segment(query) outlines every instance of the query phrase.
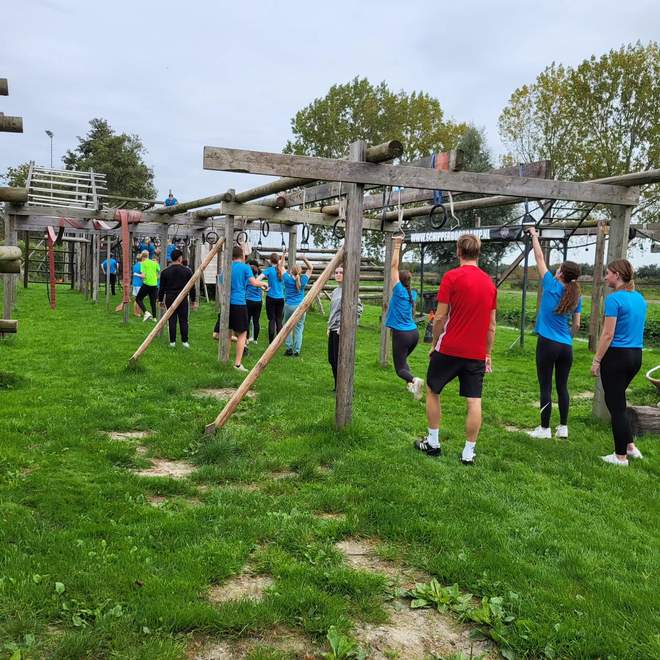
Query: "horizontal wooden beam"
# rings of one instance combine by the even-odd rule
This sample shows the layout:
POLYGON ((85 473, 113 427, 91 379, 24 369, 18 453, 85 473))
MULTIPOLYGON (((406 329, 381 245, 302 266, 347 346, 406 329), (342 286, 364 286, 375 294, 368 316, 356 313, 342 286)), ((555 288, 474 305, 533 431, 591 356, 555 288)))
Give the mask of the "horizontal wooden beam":
POLYGON ((190 202, 181 203, 171 206, 164 206, 153 210, 149 212, 154 215, 172 215, 184 212, 191 209, 207 206, 224 201, 230 201, 234 198, 231 192, 225 192, 220 194, 210 196, 189 201, 190 202))
POLYGON ((23 133, 23 121, 22 117, 9 116, 4 114, 0 113, 0 132, 6 132, 23 133))
POLYGON ((6 202, 19 204, 27 202, 28 196, 27 188, 13 187, 0 187, 0 202, 6 202))
POLYGON ((2 245, 4 246, 0 246, 0 262, 7 261, 19 260, 22 255, 21 249, 16 246, 6 245, 8 246, 2 245))
POLYGON ((591 180, 590 183, 603 183, 631 187, 656 183, 660 182, 660 169, 650 169, 644 171, 613 176, 591 180))
MULTIPOLYGON (((233 202, 226 202, 221 205, 221 212, 225 215, 231 215, 251 219, 261 219, 289 225, 296 224, 306 224, 318 226, 332 227, 337 222, 337 218, 320 213, 307 211, 288 209, 277 209, 267 206, 261 206, 257 204, 240 204, 233 202)), ((370 230, 381 230, 381 224, 379 220, 365 219, 362 228, 370 230)), ((384 231, 391 232, 398 230, 398 224, 393 222, 385 223, 384 231)))
POLYGON ((204 169, 270 175, 298 176, 310 179, 429 189, 438 189, 462 192, 512 196, 543 199, 557 199, 619 205, 636 205, 640 196, 634 191, 623 187, 604 184, 580 183, 490 174, 465 172, 451 173, 422 168, 357 162, 224 148, 204 147, 204 169))

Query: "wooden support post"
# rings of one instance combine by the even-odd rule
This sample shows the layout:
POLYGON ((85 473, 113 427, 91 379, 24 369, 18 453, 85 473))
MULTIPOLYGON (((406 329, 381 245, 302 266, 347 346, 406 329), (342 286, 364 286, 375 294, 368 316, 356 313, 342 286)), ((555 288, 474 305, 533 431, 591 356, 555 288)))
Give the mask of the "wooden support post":
POLYGON ((289 228, 288 255, 288 260, 289 268, 291 268, 296 264, 297 256, 297 227, 295 225, 289 228))
POLYGON ((24 235, 25 252, 24 259, 23 284, 24 288, 28 288, 29 280, 29 250, 30 232, 25 230, 24 235))
POLYGON ((160 334, 165 324, 174 313, 182 302, 188 297, 190 291, 203 274, 205 269, 212 260, 223 245, 224 240, 220 239, 213 247, 206 257, 201 263, 172 304, 165 312, 143 342, 129 360, 129 364, 134 365, 140 357, 147 349, 155 337, 160 334))
POLYGON ((385 242, 384 279, 381 319, 379 358, 379 363, 381 367, 387 367, 388 363, 388 347, 389 331, 385 324, 391 293, 392 284, 391 279, 391 267, 393 255, 393 241, 391 235, 385 235, 385 242))
MULTIPOLYGON (((607 256, 607 263, 617 259, 626 258, 629 239, 629 229, 632 214, 634 207, 622 206, 615 206, 611 211, 612 215, 610 223, 609 232, 607 256)), ((610 418, 609 413, 605 404, 604 395, 600 378, 599 376, 596 380, 596 384, 592 408, 592 414, 601 420, 608 421, 610 418)), ((603 293, 603 303, 610 291, 606 288, 603 293)))
POLYGON ((106 255, 105 292, 105 298, 106 308, 109 307, 110 299, 110 272, 111 250, 111 239, 109 234, 106 234, 106 255))
POLYGON ((589 329, 589 349, 592 353, 596 350, 601 328, 601 304, 603 289, 604 261, 606 238, 606 226, 603 222, 599 222, 595 250, 595 256, 592 286, 591 307, 589 329))
POLYGON ((18 321, 16 320, 4 319, 0 319, 0 337, 4 334, 13 334, 17 333, 18 325, 18 321))
POLYGON ((101 237, 99 233, 97 233, 92 237, 93 243, 92 242, 94 253, 92 278, 93 284, 93 303, 98 304, 100 285, 100 273, 101 251, 101 245, 100 241, 101 237))
POLYGON ((245 395, 256 381, 280 348, 289 334, 300 319, 307 311, 321 293, 325 284, 334 272, 337 265, 342 261, 344 253, 340 248, 337 253, 325 268, 294 312, 264 352, 220 413, 213 422, 205 427, 206 434, 213 434, 218 429, 223 427, 235 410, 245 395))
MULTIPOLYGON (((346 427, 352 420, 354 374, 357 326, 358 322, 358 301, 362 244, 363 207, 364 189, 363 183, 350 183, 348 187, 348 196, 346 218, 346 233, 344 247, 345 254, 344 265, 344 278, 342 288, 341 317, 341 330, 339 338, 339 346, 335 422, 338 429, 346 427)), ((351 144, 349 157, 352 162, 364 162, 366 155, 366 142, 357 141, 351 144)))
MULTIPOLYGON (((16 274, 6 274, 2 276, 4 281, 3 300, 3 317, 8 320, 11 319, 13 310, 15 305, 16 274)), ((20 250, 15 248, 17 241, 17 235, 15 227, 15 217, 7 212, 5 212, 4 222, 5 236, 5 246, 14 246, 15 250, 5 250, 9 256, 17 254, 19 259, 21 255, 20 250)))
POLYGON ((234 243, 234 216, 226 216, 224 228, 225 248, 223 251, 222 272, 221 301, 219 331, 218 360, 223 363, 228 363, 230 355, 231 341, 229 331, 229 312, 231 288, 232 254, 234 243))

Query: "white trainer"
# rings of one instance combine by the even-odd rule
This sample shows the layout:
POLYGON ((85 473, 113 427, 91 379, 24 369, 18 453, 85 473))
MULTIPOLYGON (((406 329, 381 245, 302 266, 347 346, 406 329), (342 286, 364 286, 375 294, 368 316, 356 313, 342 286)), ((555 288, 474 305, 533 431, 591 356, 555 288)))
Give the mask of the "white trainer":
POLYGON ((176 343, 174 342, 170 342, 169 344, 170 348, 174 348, 176 347, 176 343))
POLYGON ((643 459, 643 456, 640 450, 636 447, 635 446, 633 450, 628 450, 627 453, 627 458, 643 459))
POLYGON ((187 349, 191 348, 190 347, 190 344, 187 342, 182 342, 182 346, 187 349))
POLYGON ((551 439, 552 436, 550 427, 546 428, 541 426, 537 426, 534 430, 526 432, 531 438, 540 439, 551 439))
POLYGON ((562 440, 568 439, 568 429, 567 425, 557 425, 555 433, 555 437, 558 439, 564 439, 562 440))
POLYGON ((150 312, 146 311, 145 310, 143 317, 143 322, 145 322, 154 317, 152 315, 150 312))
POLYGON ((241 364, 239 365, 234 365, 234 369, 241 372, 246 372, 249 370, 246 368, 241 364))
POLYGON ((421 400, 423 393, 423 389, 424 383, 423 379, 418 377, 414 377, 412 385, 413 385, 412 390, 413 395, 416 400, 421 400))
POLYGON ((615 453, 604 456, 601 456, 601 460, 607 463, 624 467, 628 467, 629 463, 627 459, 624 461, 620 461, 617 457, 615 453))

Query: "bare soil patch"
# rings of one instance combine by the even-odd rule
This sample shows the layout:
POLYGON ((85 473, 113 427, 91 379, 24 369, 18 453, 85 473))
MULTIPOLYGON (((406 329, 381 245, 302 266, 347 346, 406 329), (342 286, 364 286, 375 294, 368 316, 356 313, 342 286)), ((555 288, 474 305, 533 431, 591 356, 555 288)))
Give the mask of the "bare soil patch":
POLYGON ((135 452, 139 455, 143 456, 147 454, 149 450, 148 447, 142 445, 138 445, 140 446, 137 446, 135 452))
MULTIPOLYGON (((384 606, 390 620, 384 624, 357 624, 354 635, 361 647, 368 652, 368 658, 376 660, 386 660, 393 657, 405 658, 409 660, 423 660, 430 657, 455 655, 461 653, 469 657, 482 654, 489 659, 498 657, 493 645, 487 642, 477 642, 470 639, 471 627, 459 623, 449 616, 432 609, 411 609, 408 602, 402 599, 395 599, 384 606)), ((411 589, 416 582, 428 582, 432 577, 423 572, 401 566, 398 562, 385 561, 376 555, 377 544, 374 540, 349 538, 336 544, 336 548, 343 553, 349 566, 358 570, 378 572, 386 575, 405 589, 411 589)))
POLYGON ((295 478, 299 475, 294 471, 282 470, 278 470, 270 473, 270 478, 277 480, 282 480, 295 478))
POLYGON ((594 397, 594 392, 592 391, 584 391, 579 393, 571 395, 571 398, 575 400, 592 400, 594 397))
POLYGON ((261 647, 272 649, 291 655, 302 660, 312 660, 318 657, 318 647, 301 633, 282 627, 277 627, 269 631, 242 639, 234 640, 213 641, 209 640, 193 642, 188 648, 187 655, 188 660, 229 660, 247 658, 249 654, 261 647))
MULTIPOLYGON (((194 391, 193 395, 200 398, 206 398, 210 397, 225 401, 230 399, 236 391, 236 388, 203 388, 194 391)), ((250 390, 245 396, 249 398, 255 398, 255 392, 250 390)))
MULTIPOLYGON (((147 500, 151 506, 159 508, 165 505, 169 502, 174 500, 168 497, 156 495, 147 496, 147 500)), ((191 507, 197 507, 202 505, 202 503, 199 499, 192 497, 186 498, 178 498, 176 501, 184 504, 191 507)))
POLYGON ((152 431, 108 431, 104 433, 106 433, 110 439, 120 441, 125 441, 148 438, 152 435, 152 431))
POLYGON ((507 432, 512 433, 516 433, 525 432, 521 428, 511 425, 505 425, 504 428, 507 432))
POLYGON ((229 601, 246 599, 253 600, 261 600, 266 589, 270 587, 273 583, 273 579, 269 576, 261 575, 256 575, 249 572, 245 572, 228 580, 220 585, 213 586, 208 593, 208 599, 213 603, 223 603, 229 601))
POLYGON ((175 479, 182 479, 187 477, 195 470, 195 466, 185 461, 179 461, 156 458, 152 460, 152 465, 148 468, 135 471, 135 474, 146 477, 167 477, 175 479))
POLYGON ((322 520, 337 521, 342 521, 346 519, 346 514, 338 512, 318 512, 313 515, 318 518, 322 520))

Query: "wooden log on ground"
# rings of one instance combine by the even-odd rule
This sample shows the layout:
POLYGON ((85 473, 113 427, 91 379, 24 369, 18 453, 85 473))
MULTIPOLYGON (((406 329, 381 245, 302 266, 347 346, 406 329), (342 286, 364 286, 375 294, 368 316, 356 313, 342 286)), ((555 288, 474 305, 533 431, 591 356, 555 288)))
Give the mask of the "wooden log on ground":
POLYGON ((268 365, 271 360, 283 344, 286 338, 303 315, 319 296, 324 285, 334 272, 335 268, 343 259, 343 249, 340 249, 321 275, 308 292, 301 303, 264 352, 220 413, 213 422, 205 427, 205 434, 213 434, 225 425, 241 401, 268 365))
POLYGON ((154 339, 161 331, 165 324, 174 313, 179 306, 186 298, 193 287, 224 243, 224 239, 220 239, 212 248, 169 308, 165 312, 146 338, 129 360, 129 365, 134 365, 141 356, 147 349, 154 339))
POLYGON ((4 319, 0 319, 0 334, 4 333, 9 334, 9 333, 13 334, 17 333, 18 324, 18 320, 4 319))
POLYGON ((632 432, 634 436, 642 436, 648 434, 656 434, 660 433, 660 409, 656 406, 630 406, 626 409, 631 426, 632 432))
POLYGON ((23 133, 23 121, 22 117, 8 116, 0 113, 0 132, 6 132, 23 133))
POLYGON ((26 188, 16 187, 0 187, 0 202, 7 202, 17 204, 24 204, 28 199, 28 192, 26 188))
POLYGON ((8 91, 8 79, 6 78, 0 78, 0 96, 7 96, 9 92, 8 91))

